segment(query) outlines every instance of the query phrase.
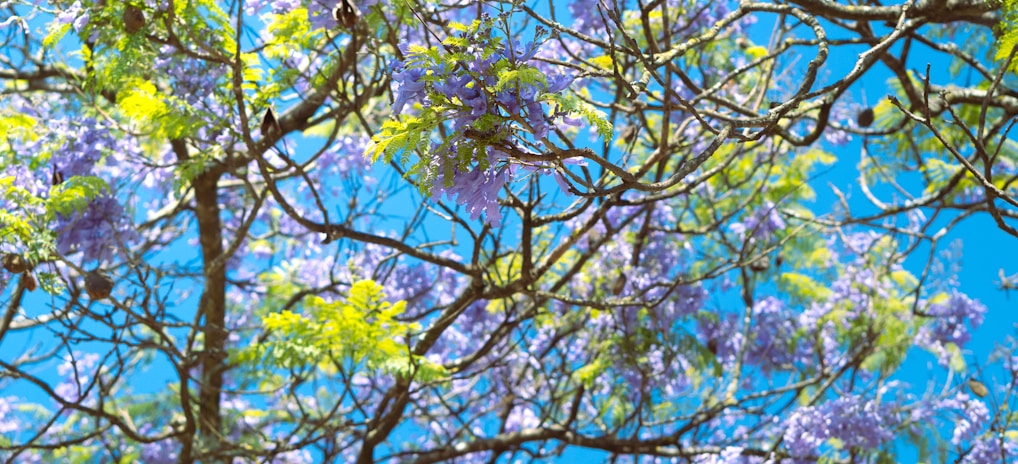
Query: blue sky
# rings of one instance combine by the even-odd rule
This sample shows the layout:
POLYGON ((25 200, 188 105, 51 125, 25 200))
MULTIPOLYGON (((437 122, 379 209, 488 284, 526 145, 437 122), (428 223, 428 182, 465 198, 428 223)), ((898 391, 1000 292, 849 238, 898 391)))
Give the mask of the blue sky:
MULTIPOLYGON (((1014 246, 1014 238, 999 230, 989 216, 981 215, 967 220, 954 228, 941 243, 942 248, 953 240, 958 240, 962 244, 961 269, 957 276, 961 291, 979 300, 989 308, 984 324, 976 331, 966 360, 983 362, 996 343, 1015 333, 1014 325, 1018 317, 1015 306, 1018 302, 1018 291, 1013 302, 998 287, 998 269, 1003 268, 1008 275, 1018 272, 1018 247, 1014 246)), ((818 212, 829 211, 837 198, 827 186, 828 181, 851 194, 853 208, 868 208, 857 187, 858 172, 856 168, 862 144, 858 137, 844 146, 831 149, 840 157, 836 167, 815 179, 814 187, 818 194, 816 204, 818 212)), ((947 373, 938 368, 929 368, 936 363, 931 356, 914 349, 906 365, 896 377, 910 382, 920 393, 931 376, 942 383, 947 373)), ((862 103, 864 87, 867 102, 871 107, 887 94, 886 80, 889 75, 878 65, 875 72, 869 74, 852 89, 853 98, 862 103)), ((916 49, 909 63, 916 66, 928 60, 933 64, 932 81, 939 84, 950 82, 942 56, 916 49)), ((859 47, 844 54, 840 51, 830 57, 825 68, 833 76, 841 75, 854 64, 854 56, 864 47, 859 47)), ((9 335, 3 342, 4 349, 17 349, 43 334, 18 333, 9 335)), ((921 273, 927 254, 922 246, 907 263, 907 268, 915 274, 921 273)), ((193 250, 183 247, 169 250, 165 258, 189 260, 194 258, 193 250)), ((761 23, 754 28, 753 40, 763 45, 770 30, 769 25, 761 23)), ((149 382, 137 385, 137 390, 161 389, 165 384, 154 375, 149 382)), ((578 460, 602 454, 588 451, 578 451, 566 456, 562 461, 578 460)), ((47 297, 37 293, 25 306, 29 308, 48 303, 47 297)), ((994 382, 994 371, 990 371, 982 378, 991 386, 994 382)), ((40 371, 52 370, 56 380, 54 365, 39 366, 40 371)), ((30 388, 27 398, 33 398, 38 391, 30 388)), ((12 390, 2 394, 22 394, 21 390, 12 390)), ((445 232, 445 227, 436 227, 436 232, 445 232)), ((76 348, 87 350, 85 345, 76 348)), ((955 384, 961 380, 955 376, 955 384)), ((183 303, 184 307, 194 307, 183 303)))

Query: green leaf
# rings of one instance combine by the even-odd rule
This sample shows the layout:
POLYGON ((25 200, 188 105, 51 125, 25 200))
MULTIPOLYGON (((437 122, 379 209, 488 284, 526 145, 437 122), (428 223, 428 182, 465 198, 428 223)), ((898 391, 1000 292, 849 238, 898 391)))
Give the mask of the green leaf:
POLYGON ((557 103, 562 111, 583 117, 587 122, 596 127, 599 135, 604 139, 606 144, 610 142, 614 134, 613 125, 609 122, 605 113, 597 108, 573 95, 550 94, 545 97, 551 101, 557 103))
POLYGON ((327 375, 334 371, 336 362, 348 364, 351 369, 364 368, 373 371, 378 370, 394 375, 432 380, 441 379, 447 374, 444 368, 423 358, 409 355, 410 350, 405 341, 408 334, 421 330, 417 324, 399 321, 398 317, 405 311, 406 304, 403 300, 390 304, 382 287, 373 281, 363 280, 353 283, 345 300, 327 301, 317 296, 308 297, 305 302, 305 312, 301 314, 288 310, 267 315, 263 319, 263 327, 274 335, 269 341, 235 353, 234 359, 251 364, 265 358, 271 364, 291 368, 314 366, 327 375))
POLYGON ((547 87, 547 82, 543 72, 531 66, 523 65, 516 69, 507 69, 498 73, 498 80, 492 89, 496 92, 502 91, 511 83, 515 83, 515 88, 520 88, 527 85, 541 84, 543 87, 547 87))
POLYGON ((64 37, 71 29, 72 25, 68 23, 62 24, 55 21, 50 23, 48 27, 49 31, 42 41, 43 48, 52 48, 57 43, 64 38, 64 37))
POLYGON ((155 129, 159 127, 158 121, 169 114, 169 109, 163 98, 158 92, 154 84, 148 81, 135 78, 125 83, 123 88, 117 97, 117 106, 131 119, 142 127, 155 129))
POLYGON ((779 278, 779 285, 782 290, 800 299, 808 301, 820 301, 825 300, 830 296, 831 292, 828 288, 807 275, 791 272, 785 272, 779 278))
POLYGON ((16 113, 11 115, 0 115, 0 140, 19 139, 30 141, 34 141, 39 137, 35 130, 39 121, 29 116, 21 113, 16 113))
POLYGON ((576 370, 573 374, 573 379, 588 388, 592 387, 595 380, 603 373, 607 366, 605 362, 600 357, 593 360, 593 361, 576 370))
POLYGON ((418 149, 421 144, 428 139, 427 135, 439 124, 432 112, 425 112, 422 116, 431 117, 427 119, 410 116, 404 121, 389 120, 384 122, 378 134, 372 136, 372 143, 368 146, 365 155, 370 157, 372 162, 376 162, 381 155, 385 154, 384 161, 389 163, 396 154, 405 153, 418 149))
POLYGON ((108 189, 106 182, 95 176, 74 176, 61 183, 50 188, 49 199, 48 217, 53 217, 53 213, 67 215, 75 211, 80 211, 87 207, 89 202, 108 189))

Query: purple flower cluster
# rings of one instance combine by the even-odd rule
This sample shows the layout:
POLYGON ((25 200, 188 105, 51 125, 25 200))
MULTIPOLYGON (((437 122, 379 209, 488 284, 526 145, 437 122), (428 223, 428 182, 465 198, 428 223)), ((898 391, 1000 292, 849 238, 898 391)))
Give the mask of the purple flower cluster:
POLYGON ((486 308, 488 303, 486 300, 479 300, 467 307, 457 320, 455 324, 445 331, 432 350, 440 360, 451 360, 460 358, 474 352, 480 345, 488 334, 496 328, 501 320, 499 316, 488 312, 486 308))
MULTIPOLYGON (((305 202, 295 205, 302 214, 317 221, 322 221, 321 210, 314 206, 303 212, 307 205, 315 205, 315 192, 321 197, 337 198, 348 192, 365 191, 381 197, 389 193, 376 188, 378 181, 370 170, 370 163, 363 155, 370 141, 370 137, 365 135, 359 136, 340 136, 322 151, 317 160, 317 167, 308 173, 312 181, 311 183, 301 182, 296 184, 295 190, 305 202)), ((298 234, 302 227, 298 224, 290 223, 298 234)), ((282 222, 291 222, 285 218, 280 218, 282 222)), ((276 220, 266 216, 265 221, 276 220)))
POLYGON ((507 84, 500 81, 500 74, 509 70, 534 69, 538 63, 534 58, 541 42, 523 44, 514 40, 505 41, 494 35, 491 28, 492 19, 486 16, 478 30, 459 33, 456 38, 467 40, 470 45, 457 50, 452 61, 437 61, 429 52, 407 49, 405 61, 394 63, 392 70, 395 98, 392 106, 394 114, 417 113, 419 108, 441 113, 441 121, 447 121, 453 135, 442 142, 433 144, 428 161, 429 185, 433 198, 437 200, 444 194, 467 208, 473 219, 477 219, 482 211, 486 212, 487 222, 497 227, 501 222, 497 199, 500 189, 514 178, 515 169, 506 166, 512 164, 508 151, 494 148, 490 141, 466 136, 467 131, 474 130, 482 137, 500 139, 500 143, 511 146, 528 138, 538 143, 547 136, 553 125, 565 121, 565 114, 547 115, 542 101, 546 95, 561 92, 572 82, 572 78, 561 72, 543 72, 538 82, 520 80, 507 84), (464 155, 475 157, 465 160, 464 155))
POLYGON ((737 446, 727 446, 717 455, 701 456, 693 461, 696 464, 757 464, 765 462, 763 457, 755 456, 749 456, 743 455, 744 448, 737 446))
MULTIPOLYGON (((133 170, 125 160, 138 151, 138 145, 133 137, 115 134, 110 124, 92 117, 83 117, 73 120, 66 117, 52 117, 53 108, 46 104, 15 97, 11 103, 14 109, 29 117, 45 122, 45 130, 38 130, 38 138, 22 140, 9 139, 15 152, 24 153, 51 152, 50 161, 30 170, 25 162, 7 168, 7 173, 14 177, 16 186, 23 188, 36 197, 45 198, 53 185, 75 176, 102 176, 108 183, 115 184, 125 176, 133 174, 133 170)), ((120 245, 136 238, 129 215, 109 191, 94 198, 78 210, 65 214, 57 214, 55 221, 47 226, 56 234, 58 252, 66 254, 82 251, 85 260, 98 260, 111 259, 120 245)), ((19 206, 10 199, 2 199, 0 205, 14 210, 19 206)), ((45 211, 29 207, 22 213, 40 215, 45 211)))
POLYGON ((17 418, 13 417, 14 410, 11 406, 17 403, 17 398, 12 396, 0 397, 0 434, 4 434, 17 431, 21 428, 21 424, 17 418))
MULTIPOLYGON (((178 462, 179 448, 179 443, 171 439, 167 439, 150 443, 146 443, 142 445, 141 455, 142 461, 148 464, 172 464, 178 462)), ((148 431, 143 429, 140 432, 145 433, 148 431)), ((145 427, 149 424, 145 424, 141 427, 145 427)))
POLYGON ((1018 442, 1012 439, 1001 437, 991 435, 975 440, 971 448, 963 457, 960 462, 962 464, 992 464, 1008 462, 1018 462, 1018 442))
POLYGON ((393 302, 402 300, 407 302, 407 314, 412 315, 421 314, 435 307, 451 303, 452 297, 462 284, 461 280, 458 275, 445 268, 423 263, 401 263, 384 282, 387 292, 388 299, 393 302))
MULTIPOLYGON (((637 297, 641 300, 656 302, 655 309, 662 330, 670 330, 672 323, 699 310, 706 299, 706 292, 700 283, 674 286, 670 285, 683 277, 691 250, 685 237, 681 234, 655 230, 647 233, 646 237, 639 237, 641 222, 632 219, 645 217, 640 207, 618 207, 607 212, 604 222, 599 222, 576 244, 579 250, 597 252, 597 267, 591 275, 601 276, 594 287, 582 279, 578 279, 569 285, 573 294, 581 298, 588 297, 592 291, 598 291, 602 294, 623 297, 637 297), (633 240, 609 240, 599 244, 591 240, 609 235, 609 228, 605 222, 612 228, 611 233, 621 237, 632 237, 633 240), (619 272, 625 276, 623 285, 616 289, 619 272), (604 273, 602 269, 614 269, 617 273, 604 273), (638 254, 634 267, 634 254, 638 254), (636 240, 641 242, 637 247, 636 240)), ((649 220, 655 224, 671 224, 677 221, 670 207, 658 205, 651 211, 649 220)), ((588 220, 589 215, 583 215, 567 223, 567 229, 575 230, 588 220)))
MULTIPOLYGON (((43 179, 42 173, 30 170, 26 164, 11 165, 5 166, 3 176, 13 178, 13 185, 18 188, 26 190, 29 193, 37 197, 43 197, 48 193, 50 185, 47 179, 43 179)), ((0 208, 7 209, 16 209, 18 205, 14 198, 6 196, 0 197, 0 208)), ((37 215, 41 215, 45 213, 44 208, 38 207, 31 210, 28 212, 37 215)))
MULTIPOLYGON (((73 176, 92 175, 95 166, 106 154, 111 153, 121 144, 113 135, 108 127, 93 118, 86 118, 65 128, 55 127, 53 129, 62 129, 59 134, 64 141, 54 156, 54 171, 60 173, 65 179, 73 176)), ((106 157, 108 163, 114 162, 111 157, 106 157)))
MULTIPOLYGON (((213 93, 217 85, 217 81, 227 73, 224 65, 209 64, 203 61, 191 59, 179 52, 172 45, 165 45, 160 50, 159 55, 153 63, 155 70, 168 79, 171 84, 172 94, 192 106, 206 101, 213 93)), ((216 114, 226 114, 226 111, 217 111, 216 114)))
MULTIPOLYGON (((95 353, 87 353, 75 352, 74 356, 66 356, 64 361, 58 368, 58 374, 64 376, 64 380, 53 389, 60 397, 69 402, 76 402, 85 398, 86 391, 91 387, 93 370, 99 362, 99 355, 95 353)), ((90 404, 94 403, 95 399, 89 399, 85 401, 90 404)))
POLYGON ((800 459, 812 457, 821 453, 821 449, 829 439, 839 439, 845 449, 856 448, 864 450, 874 450, 893 438, 893 430, 899 422, 897 418, 887 405, 855 395, 848 394, 835 400, 816 406, 802 407, 796 410, 788 420, 784 440, 790 455, 800 459))
POLYGON ((57 21, 63 24, 70 24, 74 27, 75 31, 80 33, 88 23, 90 18, 89 11, 83 7, 80 0, 75 2, 57 15, 57 21))
POLYGON ((942 399, 936 409, 940 411, 949 411, 956 414, 955 426, 950 443, 957 446, 972 440, 990 420, 990 413, 985 403, 977 398, 972 398, 968 394, 959 391, 954 397, 942 399))
POLYGON ((473 220, 478 219, 482 211, 486 213, 486 221, 495 228, 501 225, 502 215, 498 205, 499 192, 509 179, 508 168, 492 168, 484 169, 477 167, 467 172, 455 171, 450 186, 446 187, 442 179, 438 181, 432 191, 434 201, 440 200, 443 194, 450 199, 456 198, 457 204, 464 205, 473 220))
POLYGON ((767 202, 758 208, 741 222, 736 222, 729 226, 730 230, 744 240, 754 240, 767 241, 771 239, 775 233, 784 229, 786 224, 777 210, 777 206, 770 202, 767 202))
MULTIPOLYGON (((796 316, 785 305, 783 301, 773 297, 766 297, 756 302, 752 311, 751 325, 744 363, 749 366, 757 366, 765 373, 785 369, 801 359, 811 355, 811 348, 804 343, 796 343, 800 325, 796 316)), ((740 325, 743 316, 734 312, 720 314, 702 314, 697 317, 699 332, 708 345, 715 348, 717 358, 723 365, 730 366, 734 364, 744 342, 740 325)))
POLYGON ((112 259, 123 243, 127 243, 137 238, 137 234, 119 202, 112 195, 102 195, 92 200, 83 210, 66 215, 59 215, 52 229, 57 233, 57 250, 64 255, 81 251, 84 261, 107 261, 112 259))
POLYGON ((424 77, 428 75, 428 70, 424 68, 412 67, 407 67, 403 62, 397 62, 394 66, 391 75, 392 80, 396 86, 395 97, 392 108, 394 114, 402 114, 405 105, 412 101, 419 100, 423 101, 427 98, 426 89, 426 85, 424 77))
POLYGON ((982 324, 987 308, 977 300, 972 299, 954 290, 944 300, 931 303, 926 313, 934 318, 919 329, 916 339, 916 344, 937 354, 941 364, 946 365, 951 357, 947 347, 951 343, 961 348, 971 339, 971 331, 976 329, 982 324))

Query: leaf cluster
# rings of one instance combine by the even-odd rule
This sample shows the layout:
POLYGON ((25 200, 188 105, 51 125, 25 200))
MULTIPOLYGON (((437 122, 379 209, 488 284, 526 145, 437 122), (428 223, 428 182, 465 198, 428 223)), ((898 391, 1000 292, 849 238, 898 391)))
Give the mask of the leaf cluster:
POLYGON ((263 327, 273 335, 266 342, 257 344, 237 353, 237 360, 243 363, 257 363, 263 360, 274 366, 294 369, 313 365, 326 374, 334 373, 338 366, 344 366, 348 372, 364 369, 371 372, 380 371, 393 375, 410 376, 426 381, 442 377, 445 371, 442 366, 410 352, 409 339, 421 328, 416 324, 399 320, 406 307, 406 301, 389 302, 382 287, 370 279, 353 283, 346 298, 339 301, 328 301, 318 296, 311 296, 305 300, 302 313, 286 310, 269 314, 263 318, 263 327))

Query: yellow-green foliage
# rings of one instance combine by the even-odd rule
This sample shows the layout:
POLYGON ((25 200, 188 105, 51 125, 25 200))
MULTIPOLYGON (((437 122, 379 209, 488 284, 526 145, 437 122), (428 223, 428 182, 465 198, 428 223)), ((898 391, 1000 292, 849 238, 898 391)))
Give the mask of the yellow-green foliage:
POLYGON ((13 139, 19 139, 33 141, 38 137, 34 129, 38 122, 32 117, 19 113, 9 114, 0 113, 0 140, 6 141, 13 139))
MULTIPOLYGON (((998 26, 998 30, 1001 35, 997 43, 995 59, 1002 60, 1010 56, 1013 50, 1018 44, 1018 0, 1001 0, 1002 12, 1002 19, 998 26)), ((1013 72, 1018 73, 1018 60, 1012 60, 1008 68, 1013 72)))
POLYGON ((381 371, 400 376, 411 376, 424 381, 440 378, 445 374, 443 367, 418 356, 412 356, 407 342, 411 335, 420 331, 419 324, 402 322, 396 319, 405 311, 406 301, 389 303, 382 287, 370 279, 353 283, 346 300, 330 302, 316 296, 307 297, 301 313, 288 310, 270 314, 263 319, 263 327, 273 335, 269 340, 237 354, 237 360, 243 363, 256 363, 264 360, 275 366, 289 368, 314 366, 327 375, 335 372, 339 365, 351 370, 364 369, 371 371, 381 371))
POLYGON ((52 258, 55 248, 55 239, 53 231, 49 229, 50 223, 59 215, 69 215, 86 207, 90 201, 109 188, 103 180, 92 176, 78 176, 70 177, 61 184, 51 187, 48 195, 44 197, 35 196, 29 191, 14 184, 15 178, 11 176, 0 176, 0 194, 14 206, 10 209, 0 209, 0 242, 15 244, 15 248, 21 250, 30 261, 36 263, 52 258))
MULTIPOLYGON (((836 340, 845 346, 865 346, 873 343, 875 347, 863 361, 862 366, 867 370, 886 374, 894 371, 903 361, 908 350, 912 345, 919 324, 924 322, 911 317, 912 306, 915 301, 913 292, 919 281, 909 272, 902 270, 885 271, 873 267, 872 281, 851 281, 852 291, 868 297, 862 308, 859 301, 837 296, 835 292, 824 283, 827 279, 845 279, 849 268, 836 264, 825 273, 815 268, 813 272, 820 272, 817 276, 794 272, 783 272, 779 278, 779 288, 789 296, 790 301, 800 305, 821 304, 831 304, 831 310, 816 322, 818 328, 829 324, 834 329, 836 340), (876 291, 873 286, 878 283, 883 290, 876 291)), ((883 239, 876 242, 866 253, 872 256, 886 256, 892 254, 896 244, 891 240, 883 239)), ((815 266, 807 260, 802 262, 804 270, 815 266)))
POLYGON ((126 82, 117 97, 117 104, 120 110, 133 122, 139 125, 140 129, 151 132, 156 138, 174 138, 189 134, 191 122, 186 116, 174 113, 166 103, 166 98, 156 87, 152 82, 137 78, 126 82))
POLYGON ((580 99, 576 95, 570 94, 551 94, 547 96, 548 100, 559 105, 559 110, 568 113, 572 116, 578 116, 583 118, 590 124, 596 127, 598 133, 604 140, 607 145, 614 135, 614 129, 612 124, 608 120, 605 113, 592 105, 580 99))

